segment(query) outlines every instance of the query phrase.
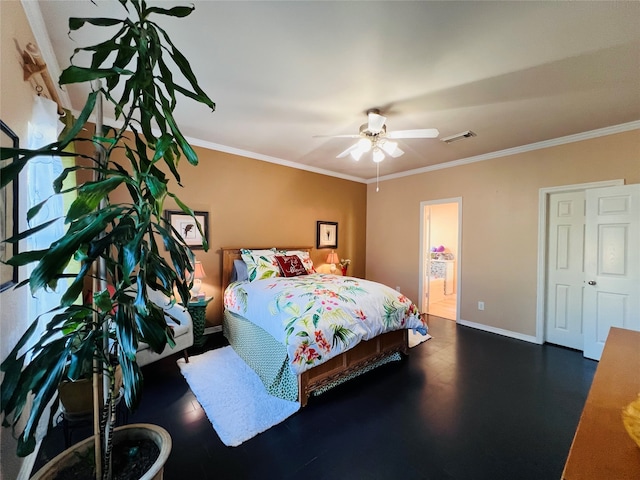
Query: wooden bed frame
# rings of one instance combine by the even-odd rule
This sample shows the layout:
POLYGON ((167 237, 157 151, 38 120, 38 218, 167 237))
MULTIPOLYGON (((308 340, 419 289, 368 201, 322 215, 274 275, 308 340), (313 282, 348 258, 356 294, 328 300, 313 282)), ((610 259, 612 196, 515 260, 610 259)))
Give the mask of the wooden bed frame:
MULTIPOLYGON (((403 329, 385 333, 371 340, 361 342, 351 349, 333 358, 298 375, 298 398, 301 406, 305 406, 312 392, 344 379, 349 376, 397 352, 408 355, 408 330, 403 329)), ((222 269, 222 293, 230 283, 234 260, 241 259, 240 248, 232 248, 222 247, 223 256, 222 269)), ((313 247, 275 247, 279 250, 298 250, 310 252, 313 247)), ((249 249, 268 249, 273 247, 241 247, 249 249)))

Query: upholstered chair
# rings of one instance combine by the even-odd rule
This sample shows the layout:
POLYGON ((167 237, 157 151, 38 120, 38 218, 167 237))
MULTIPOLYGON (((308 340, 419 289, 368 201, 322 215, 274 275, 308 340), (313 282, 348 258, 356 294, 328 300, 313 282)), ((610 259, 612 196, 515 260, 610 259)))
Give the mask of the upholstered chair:
POLYGON ((149 289, 148 294, 151 301, 163 308, 168 315, 166 316, 167 322, 174 330, 175 347, 171 348, 168 344, 163 351, 159 354, 150 349, 148 343, 140 342, 137 353, 137 361, 139 366, 143 366, 154 362, 160 359, 179 352, 182 352, 186 361, 188 362, 188 356, 187 349, 193 345, 194 341, 193 321, 186 308, 178 303, 170 304, 170 300, 160 292, 149 289), (173 317, 180 322, 178 324, 170 317, 173 317))

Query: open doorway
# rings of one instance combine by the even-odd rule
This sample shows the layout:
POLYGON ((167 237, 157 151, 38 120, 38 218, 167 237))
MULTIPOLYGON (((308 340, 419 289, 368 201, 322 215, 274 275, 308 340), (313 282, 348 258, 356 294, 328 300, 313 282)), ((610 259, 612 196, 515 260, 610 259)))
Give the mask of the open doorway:
POLYGON ((420 304, 421 311, 436 316, 457 321, 459 316, 459 283, 461 240, 461 222, 462 198, 454 198, 425 202, 421 203, 421 227, 420 304))

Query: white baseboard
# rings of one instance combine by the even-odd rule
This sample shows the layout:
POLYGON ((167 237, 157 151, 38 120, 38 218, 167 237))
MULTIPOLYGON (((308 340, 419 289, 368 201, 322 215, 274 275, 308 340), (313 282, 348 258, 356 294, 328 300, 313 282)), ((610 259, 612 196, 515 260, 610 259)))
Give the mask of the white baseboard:
POLYGON ((218 326, 206 327, 204 330, 204 335, 208 335, 214 333, 221 332, 222 330, 222 326, 220 325, 216 325, 218 326))
POLYGON ((532 343, 538 344, 542 343, 533 335, 527 335, 520 333, 498 328, 465 320, 460 319, 457 323, 461 325, 496 334, 532 343))

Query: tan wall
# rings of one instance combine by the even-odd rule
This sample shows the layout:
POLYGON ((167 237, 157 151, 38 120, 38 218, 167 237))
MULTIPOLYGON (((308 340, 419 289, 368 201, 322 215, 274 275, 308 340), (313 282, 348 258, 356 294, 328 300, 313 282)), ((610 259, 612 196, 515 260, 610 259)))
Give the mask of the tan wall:
POLYGON ((461 297, 460 319, 531 336, 535 335, 536 315, 538 208, 539 188, 623 178, 628 184, 640 182, 640 130, 627 132, 490 160, 382 182, 376 194, 375 185, 368 185, 367 218, 367 278, 400 287, 409 297, 417 301, 420 239, 419 225, 421 201, 462 197, 462 208, 461 297), (485 302, 485 311, 478 311, 476 303, 481 300, 485 302))
MULTIPOLYGON (((16 43, 23 49, 29 42, 36 43, 20 2, 16 1, 0 1, 0 56, 2 63, 0 70, 0 118, 19 136, 21 146, 26 145, 27 130, 35 93, 31 85, 23 80, 23 73, 20 64, 21 59, 16 43)), ((10 289, 0 293, 0 358, 4 359, 17 342, 30 323, 27 313, 28 288, 17 290, 10 289)), ((23 461, 15 455, 16 443, 12 437, 10 429, 2 428, 0 432, 0 455, 1 461, 0 478, 16 478, 23 461)), ((26 195, 24 187, 20 192, 19 206, 22 210, 22 218, 25 214, 26 195)), ((24 280, 26 273, 23 269, 19 273, 19 280, 24 280)), ((21 218, 20 226, 21 230, 25 228, 26 220, 21 218)), ((21 179, 23 183, 26 179, 23 175, 21 179)))
MULTIPOLYGON (((196 147, 200 164, 194 168, 185 161, 180 162, 181 188, 172 183, 169 188, 184 202, 195 210, 209 212, 209 251, 195 250, 196 258, 202 262, 207 275, 203 282, 202 289, 215 298, 207 307, 207 325, 217 325, 221 323, 222 310, 221 273, 221 247, 314 246, 311 256, 318 270, 326 269, 326 258, 330 250, 316 250, 316 224, 318 220, 338 222, 338 247, 336 251, 340 258, 351 258, 349 274, 363 277, 365 273, 366 243, 366 184, 358 183, 229 154, 196 147)), ((176 205, 171 198, 165 202, 165 209, 175 209, 176 205)))

